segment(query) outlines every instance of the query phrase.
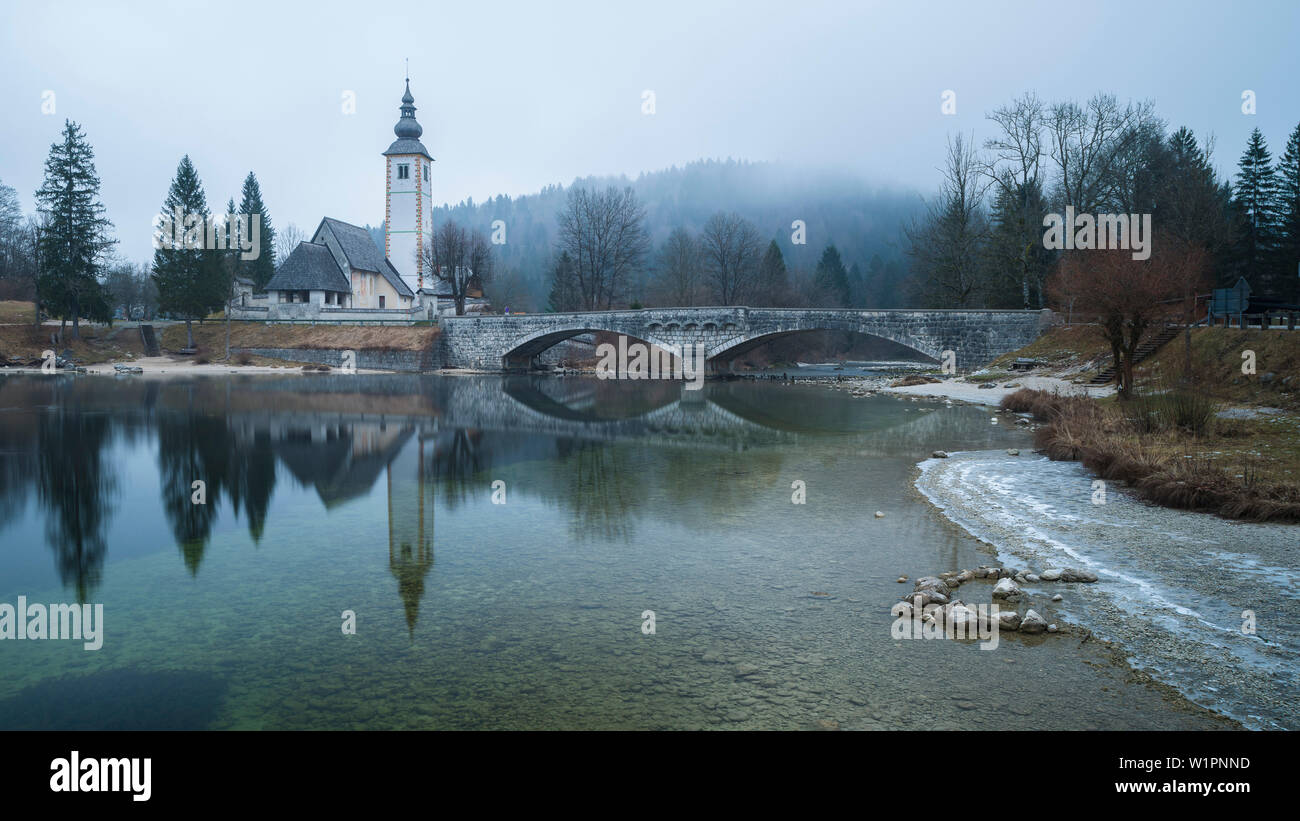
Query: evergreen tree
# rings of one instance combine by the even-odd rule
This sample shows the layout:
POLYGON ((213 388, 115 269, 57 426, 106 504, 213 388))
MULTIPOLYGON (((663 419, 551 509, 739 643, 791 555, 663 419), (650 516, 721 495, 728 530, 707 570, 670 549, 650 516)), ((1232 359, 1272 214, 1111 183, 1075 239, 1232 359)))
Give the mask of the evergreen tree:
POLYGON ((855 261, 849 269, 848 275, 849 293, 849 306, 856 308, 866 307, 866 280, 859 263, 855 261))
POLYGON ((1031 179, 1024 184, 1015 183, 999 188, 993 202, 989 240, 986 249, 985 305, 996 308, 1019 308, 1044 307, 1043 285, 1054 258, 1053 252, 1045 248, 1042 241, 1042 224, 1047 208, 1037 179, 1031 179))
POLYGON ((1297 125, 1290 136, 1284 153, 1278 162, 1279 206, 1279 226, 1275 268, 1282 286, 1278 294, 1293 303, 1300 302, 1300 124, 1297 125))
POLYGON ((1235 193, 1235 202, 1239 223, 1240 239, 1238 247, 1238 256, 1254 289, 1259 293, 1268 293, 1274 284, 1270 264, 1273 260, 1273 252, 1277 245, 1278 189, 1276 174, 1271 162, 1271 157, 1261 131, 1257 128, 1252 131, 1248 145, 1239 162, 1235 193))
POLYGON ((44 184, 35 194, 42 222, 37 246, 40 270, 37 282, 38 301, 52 315, 64 320, 73 319, 73 338, 79 338, 79 320, 83 317, 98 321, 108 321, 111 317, 109 304, 100 281, 105 265, 107 252, 115 242, 108 234, 113 225, 104 215, 104 208, 99 198, 100 181, 93 163, 94 153, 78 125, 66 120, 62 141, 52 145, 46 162, 44 184))
POLYGON ((770 243, 760 264, 758 280, 758 302, 760 306, 782 306, 789 300, 789 286, 787 269, 781 250, 774 238, 770 243))
POLYGON ((210 217, 202 184, 187 154, 180 162, 161 213, 164 227, 171 224, 179 212, 183 222, 160 242, 154 256, 153 277, 158 289, 160 310, 186 320, 188 347, 195 348, 191 322, 204 317, 224 304, 226 291, 221 270, 222 252, 204 248, 205 226, 210 217))
POLYGON ((573 311, 582 309, 582 299, 576 275, 575 267, 567 251, 563 251, 556 261, 552 271, 552 281, 548 301, 548 311, 553 313, 573 311))
POLYGON ((254 259, 240 260, 239 275, 254 281, 255 290, 262 291, 275 272, 274 254, 275 244, 275 235, 270 216, 263 201, 260 186, 253 172, 250 171, 243 184, 241 202, 237 213, 249 216, 249 225, 251 230, 253 215, 257 215, 260 222, 257 248, 258 254, 254 259))
POLYGON ((1169 234, 1187 246, 1202 246, 1216 261, 1215 267, 1228 284, 1235 280, 1231 258, 1232 228, 1230 218, 1231 189, 1219 180, 1211 162, 1209 146, 1201 147, 1190 129, 1182 127, 1168 138, 1162 171, 1155 199, 1154 214, 1162 235, 1169 234))
POLYGON ((847 273, 838 251, 834 245, 828 245, 824 251, 815 271, 814 286, 816 292, 813 296, 816 303, 828 307, 846 307, 849 303, 850 292, 847 273))

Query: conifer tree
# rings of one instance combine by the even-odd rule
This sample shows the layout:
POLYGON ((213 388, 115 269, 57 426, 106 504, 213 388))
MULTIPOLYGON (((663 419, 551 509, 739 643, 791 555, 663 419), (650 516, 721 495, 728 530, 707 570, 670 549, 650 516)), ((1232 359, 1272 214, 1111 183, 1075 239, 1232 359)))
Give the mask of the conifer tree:
POLYGON ((241 215, 248 215, 250 231, 255 214, 260 222, 255 259, 240 260, 239 275, 253 281, 256 290, 261 291, 275 273, 275 234, 268 211, 263 201, 260 186, 253 172, 251 170, 243 182, 241 203, 237 212, 241 215))
POLYGON ((94 153, 79 126, 66 120, 61 142, 52 145, 46 161, 44 183, 35 195, 41 222, 37 247, 40 268, 37 283, 37 300, 53 316, 73 321, 73 338, 79 338, 79 321, 82 317, 98 321, 108 321, 112 315, 100 279, 105 269, 106 254, 115 242, 109 234, 113 224, 104 216, 105 209, 99 198, 100 182, 94 164, 94 153))
POLYGON ((1277 243, 1278 201, 1278 189, 1276 173, 1262 133, 1257 127, 1251 134, 1248 145, 1239 162, 1234 201, 1239 220, 1240 240, 1238 248, 1238 255, 1250 281, 1257 291, 1266 292, 1273 285, 1270 266, 1277 243))
POLYGON ((1295 303, 1300 302, 1300 123, 1290 135, 1285 151, 1278 163, 1278 199, 1279 227, 1275 269, 1282 285, 1280 295, 1295 303))
POLYGON ((814 296, 817 302, 828 307, 847 307, 849 300, 849 286, 847 273, 838 251, 834 245, 827 245, 815 271, 814 285, 817 292, 814 296))
POLYGON ((758 281, 761 304, 780 307, 788 300, 789 292, 788 272, 781 250, 774 238, 770 243, 760 264, 758 281))
POLYGON ((201 319, 224 304, 225 286, 220 264, 222 252, 205 248, 205 226, 210 216, 202 184, 187 154, 180 162, 161 213, 163 226, 170 225, 180 214, 181 224, 159 243, 154 255, 153 277, 158 289, 159 309, 186 320, 188 348, 195 348, 191 321, 201 319))

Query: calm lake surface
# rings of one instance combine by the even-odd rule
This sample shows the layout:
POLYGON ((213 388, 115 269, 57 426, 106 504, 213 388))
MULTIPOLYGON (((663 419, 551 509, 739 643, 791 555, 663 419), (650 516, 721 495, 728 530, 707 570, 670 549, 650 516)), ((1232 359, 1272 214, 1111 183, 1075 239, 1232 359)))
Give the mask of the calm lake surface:
MULTIPOLYGON (((604 382, 586 378, 354 375, 117 378, 57 375, 0 377, 0 603, 103 603, 103 649, 87 652, 78 641, 0 641, 0 728, 522 728, 936 729, 941 728, 1213 728, 1227 723, 1118 663, 1104 644, 1077 636, 1003 637, 991 652, 970 641, 893 641, 889 608, 906 588, 895 580, 995 562, 990 550, 947 520, 912 484, 931 450, 974 451, 1030 446, 1026 433, 991 423, 989 409, 880 397, 856 398, 820 385, 713 381, 697 392, 666 382, 604 382), (206 482, 206 505, 191 503, 194 480, 206 482), (790 501, 796 480, 806 484, 806 505, 790 501), (344 611, 355 613, 355 635, 344 635, 344 611), (642 632, 646 610, 654 613, 655 633, 642 632)), ((983 586, 967 600, 988 602, 983 586)))

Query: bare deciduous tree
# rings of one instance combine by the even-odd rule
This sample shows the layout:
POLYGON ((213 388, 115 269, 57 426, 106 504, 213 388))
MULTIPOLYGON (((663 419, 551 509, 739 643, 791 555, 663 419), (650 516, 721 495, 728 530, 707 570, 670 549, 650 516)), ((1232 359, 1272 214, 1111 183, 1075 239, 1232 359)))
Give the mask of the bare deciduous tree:
POLYGON ((1133 394, 1135 353, 1150 330, 1166 319, 1175 319, 1187 313, 1186 299, 1193 299, 1197 289, 1203 285, 1207 269, 1207 255, 1203 248, 1191 246, 1172 240, 1158 253, 1145 260, 1134 260, 1129 250, 1098 250, 1074 251, 1063 258, 1049 286, 1050 291, 1059 304, 1069 300, 1079 314, 1092 321, 1111 347, 1114 366, 1118 381, 1117 394, 1123 400, 1133 394))
POLYGON ((700 304, 702 300, 702 277, 700 245, 687 228, 680 227, 673 230, 660 249, 657 256, 653 290, 657 299, 661 304, 686 307, 700 304))
POLYGON ((710 217, 701 233, 700 244, 704 261, 704 267, 713 297, 719 305, 733 305, 751 295, 754 291, 764 248, 760 234, 754 224, 735 213, 726 214, 719 212, 710 217))
POLYGON ((491 247, 484 235, 479 230, 472 233, 451 220, 445 220, 434 232, 432 236, 419 251, 421 264, 449 286, 458 316, 464 315, 466 300, 471 289, 476 285, 480 287, 491 279, 494 265, 491 247))
POLYGON ((1154 120, 1153 104, 1148 101, 1126 104, 1122 109, 1113 94, 1096 94, 1082 106, 1072 100, 1051 105, 1045 120, 1049 143, 1049 154, 1056 167, 1059 201, 1062 206, 1073 206, 1079 212, 1094 213, 1115 202, 1124 178, 1126 166, 1136 161, 1132 148, 1154 120))
POLYGON ((939 197, 927 204, 927 214, 904 229, 909 239, 913 272, 922 297, 934 303, 934 307, 964 307, 975 302, 981 285, 980 252, 987 237, 987 220, 984 209, 984 196, 988 183, 977 161, 974 146, 960 134, 949 139, 947 155, 939 197))
POLYGON ((277 268, 290 255, 300 242, 304 241, 308 238, 301 229, 293 223, 288 223, 284 228, 277 231, 275 241, 275 264, 277 268))
POLYGON ((585 188, 575 188, 570 191, 565 207, 558 217, 558 246, 571 260, 573 277, 585 310, 609 309, 623 298, 628 282, 643 263, 649 251, 650 242, 644 227, 644 210, 630 187, 619 190, 610 185, 604 192, 594 192, 585 188))

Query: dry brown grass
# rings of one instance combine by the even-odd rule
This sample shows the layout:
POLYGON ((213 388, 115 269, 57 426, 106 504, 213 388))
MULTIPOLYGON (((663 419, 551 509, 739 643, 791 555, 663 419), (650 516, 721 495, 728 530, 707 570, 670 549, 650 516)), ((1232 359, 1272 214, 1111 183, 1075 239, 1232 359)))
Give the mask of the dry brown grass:
MULTIPOLYGON (((431 345, 440 331, 436 326, 401 327, 316 325, 268 325, 260 323, 242 322, 231 325, 231 348, 281 348, 410 351, 424 350, 431 345)), ((193 324, 194 341, 199 347, 224 354, 226 329, 223 322, 193 324)), ((164 349, 179 350, 186 345, 185 323, 176 323, 161 330, 160 344, 164 349)))
MULTIPOLYGON (((144 349, 135 328, 110 328, 82 323, 80 339, 66 338, 63 344, 53 346, 60 355, 66 350, 71 350, 75 361, 82 364, 94 364, 127 358, 127 353, 140 357, 144 349)), ((51 335, 59 331, 59 325, 35 325, 29 324, 0 325, 0 360, 28 362, 40 358, 43 351, 52 348, 51 335)), ((66 332, 71 335, 71 324, 66 332)))
POLYGON ((936 378, 923 375, 908 375, 891 383, 889 387, 906 387, 927 384, 939 383, 941 380, 936 378))
MULTIPOLYGON (((1191 331, 1191 377, 1196 389, 1212 397, 1226 402, 1258 404, 1290 409, 1300 409, 1300 331, 1209 328, 1198 328, 1191 331), (1243 362, 1242 353, 1247 350, 1255 352, 1256 374, 1242 374, 1241 369, 1243 362), (1273 377, 1266 382, 1264 376, 1271 373, 1273 377)), ((1154 357, 1138 365, 1137 375, 1138 386, 1180 378, 1188 371, 1187 341, 1180 335, 1161 348, 1154 357)))
POLYGON ((30 324, 34 317, 34 304, 28 301, 0 300, 0 324, 30 324))
POLYGON ((988 365, 989 370, 1009 369, 1012 362, 1018 358, 1030 358, 1038 360, 1050 368, 1058 369, 1108 364, 1111 356, 1109 347, 1095 326, 1087 325, 1053 327, 1033 342, 1021 349, 1001 356, 988 365))
POLYGON ((1117 403, 1023 389, 1005 397, 1001 406, 1012 411, 1032 413, 1047 424, 1035 433, 1035 446, 1051 459, 1078 461, 1102 479, 1124 482, 1134 488, 1140 497, 1169 507, 1212 512, 1230 518, 1264 521, 1300 522, 1300 487, 1286 456, 1271 454, 1272 460, 1238 446, 1244 425, 1225 425, 1202 437, 1175 428, 1152 432, 1135 424, 1128 408, 1117 403))

